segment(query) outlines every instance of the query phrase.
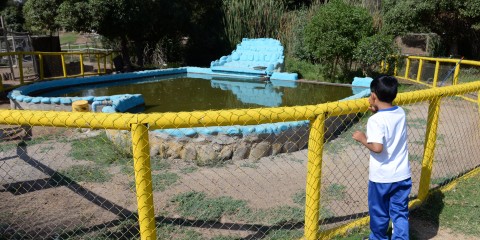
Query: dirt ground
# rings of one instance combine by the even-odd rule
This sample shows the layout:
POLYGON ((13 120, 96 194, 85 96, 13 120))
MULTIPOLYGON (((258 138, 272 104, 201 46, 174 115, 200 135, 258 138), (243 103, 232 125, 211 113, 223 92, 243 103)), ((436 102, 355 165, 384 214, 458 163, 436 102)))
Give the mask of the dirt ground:
MULTIPOLYGON (((0 231, 3 223, 9 226, 8 231, 25 231, 32 239, 56 236, 59 231, 74 235, 79 232, 88 232, 114 225, 120 220, 133 215, 137 208, 135 195, 131 183, 134 175, 125 174, 119 166, 106 168, 113 178, 107 183, 75 182, 68 184, 56 184, 51 181, 57 173, 74 165, 88 165, 92 162, 75 160, 69 153, 72 147, 68 142, 58 140, 44 142, 30 146, 20 146, 0 152, 0 231)), ((178 194, 193 191, 206 193, 208 197, 228 196, 234 199, 245 200, 252 209, 267 209, 287 207, 299 207, 292 196, 305 192, 308 149, 297 152, 266 157, 257 161, 243 160, 216 167, 197 167, 192 163, 179 160, 170 160, 170 172, 179 175, 177 183, 162 191, 154 192, 156 222, 173 223, 200 232, 205 237, 225 235, 254 239, 260 229, 273 227, 265 222, 250 222, 231 219, 227 216, 213 223, 184 218, 177 213, 171 199, 178 194), (194 172, 183 173, 189 168, 197 168, 194 172)), ((366 212, 366 185, 368 178, 368 152, 363 148, 346 140, 352 135, 348 133, 331 141, 325 150, 322 171, 322 209, 327 209, 330 215, 343 218, 339 223, 350 220, 366 212)), ((436 161, 432 179, 438 181, 449 178, 480 164, 477 157, 480 153, 478 127, 478 108, 473 104, 453 98, 442 102, 435 157, 436 161)), ((409 123, 409 142, 414 188, 411 193, 417 193, 421 167, 419 157, 423 151, 424 134, 428 108, 426 104, 405 105, 409 123)), ((412 229, 420 239, 480 239, 453 232, 451 229, 435 226, 431 223, 411 218, 412 229)), ((93 136, 101 132, 73 129, 63 132, 55 128, 34 127, 33 138, 60 133, 69 139, 93 136)), ((278 227, 288 226, 302 230, 295 222, 287 222, 278 227)), ((9 109, 5 101, 0 104, 0 109, 9 109)))

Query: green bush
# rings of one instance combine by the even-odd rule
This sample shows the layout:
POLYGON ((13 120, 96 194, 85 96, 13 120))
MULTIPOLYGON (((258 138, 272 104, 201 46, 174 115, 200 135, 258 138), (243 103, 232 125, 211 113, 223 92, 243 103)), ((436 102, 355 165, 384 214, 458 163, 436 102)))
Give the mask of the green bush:
POLYGON ((394 44, 393 37, 388 35, 377 34, 372 36, 361 39, 357 47, 354 52, 354 58, 361 66, 362 70, 365 75, 370 75, 379 65, 383 61, 389 58, 389 56, 393 56, 399 53, 398 48, 394 44))
POLYGON ((285 67, 287 72, 293 72, 298 74, 300 79, 301 78, 311 80, 324 80, 323 74, 324 68, 324 67, 318 64, 313 64, 309 62, 304 60, 300 60, 293 57, 287 57, 285 63, 285 67))
POLYGON ((309 21, 311 17, 310 9, 301 9, 292 13, 295 17, 292 18, 291 25, 292 25, 291 30, 292 33, 291 38, 291 51, 290 55, 302 60, 312 60, 312 55, 308 50, 305 43, 305 38, 304 34, 305 30, 305 23, 309 21))
POLYGON ((362 38, 369 35, 373 32, 373 20, 365 8, 349 5, 340 0, 334 0, 320 7, 312 19, 305 28, 305 43, 308 49, 312 54, 316 61, 324 64, 330 68, 330 76, 335 75, 336 68, 336 64, 341 64, 343 71, 347 70, 351 62, 355 48, 362 38))

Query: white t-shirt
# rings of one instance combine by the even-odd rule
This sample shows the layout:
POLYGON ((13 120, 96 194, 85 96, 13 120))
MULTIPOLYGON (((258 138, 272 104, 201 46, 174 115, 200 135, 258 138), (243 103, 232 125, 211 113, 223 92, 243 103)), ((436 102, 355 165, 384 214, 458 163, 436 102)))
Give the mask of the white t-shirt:
POLYGON ((380 153, 370 152, 369 171, 369 180, 373 182, 382 183, 389 183, 401 181, 411 177, 410 166, 408 157, 407 138, 407 131, 406 116, 404 111, 401 107, 395 106, 394 107, 380 110, 368 119, 367 128, 367 143, 378 143, 383 144, 383 151, 380 153))

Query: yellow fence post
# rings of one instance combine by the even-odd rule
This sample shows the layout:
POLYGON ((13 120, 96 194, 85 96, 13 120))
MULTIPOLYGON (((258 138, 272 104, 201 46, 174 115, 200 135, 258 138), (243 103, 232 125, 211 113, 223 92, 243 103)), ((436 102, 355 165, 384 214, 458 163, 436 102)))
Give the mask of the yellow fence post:
POLYGON ((19 75, 20 79, 20 83, 23 84, 24 84, 24 80, 23 67, 23 54, 19 54, 18 59, 19 75))
POLYGON ((100 60, 98 52, 96 55, 95 53, 95 57, 97 62, 97 73, 100 74, 101 73, 100 66, 100 60))
POLYGON ((39 67, 40 77, 39 75, 40 80, 44 80, 44 71, 43 60, 43 56, 40 52, 39 57, 39 67))
POLYGON ((439 119, 440 109, 440 97, 435 97, 430 103, 428 113, 426 134, 425 137, 424 154, 422 162, 422 167, 420 181, 418 197, 422 202, 426 199, 429 191, 432 169, 434 157, 434 152, 436 144, 437 130, 438 123, 439 119))
POLYGON ((396 57, 395 60, 394 66, 394 70, 393 75, 396 76, 397 75, 398 67, 398 57, 396 57))
POLYGON ((420 82, 422 73, 423 63, 423 59, 421 59, 420 58, 419 63, 417 74, 417 82, 420 82))
POLYGON ((440 65, 440 62, 438 61, 436 61, 435 68, 434 76, 433 80, 433 84, 432 86, 433 88, 437 87, 438 77, 440 65))
POLYGON ((84 64, 83 53, 80 53, 80 73, 84 78, 85 74, 84 69, 84 64))
POLYGON ((404 78, 407 79, 408 79, 410 68, 410 58, 407 57, 406 60, 406 66, 404 78))
POLYGON ((453 85, 459 84, 458 83, 458 78, 460 70, 460 64, 457 64, 455 71, 454 70, 453 85))
POLYGON ((324 139, 325 114, 320 114, 314 121, 311 126, 308 144, 308 160, 306 188, 305 224, 304 229, 304 239, 309 240, 317 240, 319 236, 319 224, 321 180, 322 156, 323 153, 324 139))
POLYGON ((138 219, 140 226, 140 235, 142 240, 152 240, 156 239, 156 228, 154 214, 153 196, 149 149, 149 142, 148 127, 143 124, 131 124, 132 143, 134 162, 136 194, 137 198, 138 210, 139 215, 138 219))
POLYGON ((61 54, 62 68, 64 78, 65 77, 67 77, 67 73, 65 61, 65 57, 64 54, 61 54))

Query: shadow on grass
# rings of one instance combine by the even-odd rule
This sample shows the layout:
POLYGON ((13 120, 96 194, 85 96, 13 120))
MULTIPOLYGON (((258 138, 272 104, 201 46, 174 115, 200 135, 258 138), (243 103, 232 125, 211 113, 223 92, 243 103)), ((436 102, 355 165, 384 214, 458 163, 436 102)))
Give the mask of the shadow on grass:
MULTIPOLYGON (((187 233, 193 231, 188 229, 211 229, 231 231, 243 231, 252 233, 244 237, 228 237, 227 239, 249 240, 258 239, 292 239, 283 237, 288 236, 296 236, 295 240, 303 235, 304 222, 291 222, 272 225, 254 224, 227 223, 214 220, 197 220, 181 218, 174 218, 161 216, 157 216, 155 220, 157 224, 157 236, 179 239, 189 239, 188 237, 182 238, 181 235, 189 235, 187 233)), ((125 220, 116 220, 90 227, 78 229, 59 235, 60 239, 64 239, 75 236, 82 236, 93 237, 87 234, 93 233, 96 239, 129 239, 139 236, 139 226, 136 219, 127 219, 125 220), (109 230, 107 228, 114 228, 109 230)), ((365 212, 363 213, 339 217, 332 217, 327 219, 323 219, 320 224, 326 224, 350 220, 354 217, 363 217, 368 214, 365 212)), ((193 239, 203 239, 200 234, 200 238, 193 239)), ((198 237, 197 234, 192 234, 198 237)))
POLYGON ((428 223, 428 226, 421 226, 424 224, 410 224, 412 239, 419 239, 417 240, 426 239, 430 239, 436 236, 438 232, 439 228, 439 219, 444 207, 444 201, 445 195, 439 190, 433 190, 430 194, 424 204, 410 213, 410 222, 417 223, 416 219, 417 220, 428 223))
MULTIPOLYGON (((27 145, 23 143, 18 145, 16 151, 18 158, 19 158, 34 168, 48 176, 48 178, 25 181, 17 182, 3 185, 4 189, 14 195, 19 195, 41 190, 63 186, 66 187, 79 196, 104 209, 118 216, 121 220, 116 220, 111 222, 102 224, 86 229, 75 230, 74 232, 80 231, 83 233, 90 231, 95 230, 122 223, 126 219, 138 219, 138 215, 120 206, 97 194, 82 186, 69 177, 58 172, 37 160, 29 156, 27 149, 27 145)), ((17 231, 22 232, 25 231, 13 229, 11 226, 7 228, 0 228, 0 236, 15 236, 17 231)), ((20 239, 28 239, 33 234, 33 238, 49 236, 48 235, 52 233, 42 232, 36 232, 30 234, 25 232, 20 239)))

